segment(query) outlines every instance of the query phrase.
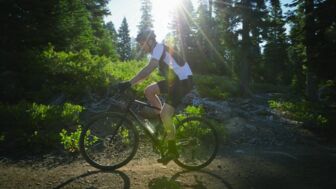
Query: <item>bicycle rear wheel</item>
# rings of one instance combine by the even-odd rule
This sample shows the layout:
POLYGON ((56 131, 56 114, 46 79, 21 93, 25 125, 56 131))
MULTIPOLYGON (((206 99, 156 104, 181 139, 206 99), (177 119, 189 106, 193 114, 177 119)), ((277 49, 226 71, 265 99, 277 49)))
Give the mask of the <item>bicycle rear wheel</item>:
POLYGON ((115 113, 109 112, 97 116, 85 126, 80 136, 80 150, 82 155, 87 162, 91 165, 99 169, 104 170, 113 170, 123 166, 127 164, 134 156, 138 147, 139 140, 138 133, 136 129, 128 119, 119 113, 115 113))
POLYGON ((215 157, 217 153, 219 145, 219 141, 217 133, 214 127, 207 121, 199 117, 190 117, 181 121, 176 127, 176 142, 179 154, 179 159, 174 160, 176 164, 184 168, 191 170, 195 170, 200 169, 205 167, 211 163, 215 157))

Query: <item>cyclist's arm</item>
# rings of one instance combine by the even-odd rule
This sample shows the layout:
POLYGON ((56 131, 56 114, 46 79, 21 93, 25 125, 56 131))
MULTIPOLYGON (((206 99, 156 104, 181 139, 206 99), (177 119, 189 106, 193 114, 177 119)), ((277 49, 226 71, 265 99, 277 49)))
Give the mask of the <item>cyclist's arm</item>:
POLYGON ((159 61, 155 59, 151 59, 147 66, 146 66, 132 79, 130 81, 131 84, 134 85, 138 83, 147 78, 154 69, 159 65, 159 61))

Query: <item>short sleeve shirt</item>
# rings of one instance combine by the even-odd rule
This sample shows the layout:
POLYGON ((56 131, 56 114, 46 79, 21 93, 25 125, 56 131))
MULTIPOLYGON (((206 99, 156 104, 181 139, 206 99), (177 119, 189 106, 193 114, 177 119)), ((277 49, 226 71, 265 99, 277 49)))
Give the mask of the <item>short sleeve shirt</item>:
POLYGON ((152 51, 151 55, 151 59, 154 59, 160 61, 162 55, 165 53, 165 57, 163 60, 164 63, 168 65, 168 68, 174 72, 180 80, 188 79, 188 77, 192 75, 192 73, 188 63, 186 61, 185 64, 182 66, 181 66, 177 63, 176 62, 172 56, 167 52, 163 52, 164 50, 165 49, 163 44, 159 43, 158 42, 152 51))

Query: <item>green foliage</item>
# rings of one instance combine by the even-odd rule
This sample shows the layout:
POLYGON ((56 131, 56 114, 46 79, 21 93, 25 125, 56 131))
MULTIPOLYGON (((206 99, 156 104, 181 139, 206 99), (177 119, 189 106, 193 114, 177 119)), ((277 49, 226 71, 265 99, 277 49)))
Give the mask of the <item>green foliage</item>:
MULTIPOLYGON (((206 117, 205 112, 206 114, 205 109, 201 106, 193 106, 189 105, 184 109, 182 113, 178 114, 176 114, 173 118, 173 122, 176 126, 179 122, 188 117, 198 117, 202 118, 206 120, 212 125, 213 125, 216 130, 220 140, 224 143, 227 138, 227 133, 225 128, 224 125, 217 121, 213 119, 206 117)), ((195 122, 189 122, 192 124, 186 125, 185 124, 183 130, 180 129, 177 137, 183 137, 191 133, 196 134, 200 136, 206 136, 208 135, 210 130, 203 128, 202 127, 201 123, 197 121, 193 121, 195 122)))
POLYGON ((122 143, 125 144, 130 144, 129 134, 129 130, 124 128, 125 129, 121 130, 120 134, 122 139, 122 143))
POLYGON ((269 106, 273 109, 275 109, 282 112, 283 114, 289 118, 299 121, 311 123, 323 127, 328 126, 329 122, 328 118, 324 111, 323 112, 323 107, 320 106, 307 101, 298 101, 294 102, 290 101, 274 100, 270 100, 269 102, 269 106))
MULTIPOLYGON (((48 70, 49 79, 44 83, 44 91, 51 93, 64 93, 68 96, 74 98, 82 96, 87 88, 87 87, 96 88, 106 86, 110 82, 109 73, 106 72, 104 68, 111 63, 109 59, 103 56, 103 57, 91 55, 91 54, 88 50, 84 50, 77 53, 67 52, 57 52, 51 47, 44 51, 41 56, 41 61, 47 66, 48 70)), ((44 96, 47 94, 43 94, 44 96)))
POLYGON ((181 114, 176 114, 173 119, 174 124, 178 124, 178 122, 186 118, 188 117, 186 116, 190 116, 203 117, 203 116, 205 112, 204 113, 204 108, 201 106, 194 106, 188 105, 190 106, 187 106, 181 114))
MULTIPOLYGON (((79 146, 80 135, 82 131, 82 129, 80 125, 78 125, 76 131, 67 133, 69 132, 65 129, 62 129, 60 133, 59 132, 60 140, 61 144, 63 144, 65 150, 71 153, 75 153, 80 151, 79 146)), ((89 135, 91 134, 90 130, 88 130, 84 139, 85 141, 85 145, 89 145, 88 146, 92 145, 98 141, 99 140, 98 137, 94 136, 91 136, 89 135), (90 136, 90 140, 87 138, 90 136)))
MULTIPOLYGON (((0 100, 4 102, 16 103, 22 100, 45 102, 45 98, 49 97, 54 91, 40 91, 42 87, 47 88, 61 87, 52 75, 45 73, 48 72, 47 66, 55 66, 41 57, 43 61, 37 60, 44 49, 51 45, 58 51, 72 52, 75 53, 87 49, 91 54, 105 56, 109 59, 116 60, 116 47, 110 42, 111 38, 103 25, 104 23, 103 17, 108 14, 107 6, 108 0, 94 0, 90 1, 74 0, 70 1, 64 0, 36 1, 28 3, 23 0, 19 0, 14 3, 11 1, 1 1, 2 12, 0 10, 0 16, 3 20, 2 24, 7 27, 2 28, 0 36, 0 55, 1 59, 0 74, 0 91, 5 91, 0 93, 0 100), (58 86, 52 85, 56 83, 58 86)), ((63 81, 68 79, 68 83, 75 82, 80 82, 82 78, 74 81, 64 77, 63 81)), ((55 78, 61 80, 62 76, 55 78)), ((70 91, 72 87, 68 87, 70 91)))
MULTIPOLYGON (((126 62, 119 62, 111 64, 108 64, 105 69, 105 72, 109 73, 115 80, 122 81, 130 80, 133 77, 147 64, 147 61, 128 61, 126 62)), ((156 69, 147 79, 140 83, 135 86, 136 93, 140 96, 143 96, 143 92, 145 88, 145 87, 154 82, 156 82, 162 79, 162 78, 157 71, 156 69)))
POLYGON ((78 152, 79 150, 79 145, 80 135, 82 130, 80 126, 78 126, 76 131, 68 134, 67 130, 63 129, 61 131, 59 135, 60 135, 60 139, 62 144, 63 144, 65 150, 69 151, 70 152, 78 152))
POLYGON ((83 107, 67 103, 60 105, 47 105, 34 103, 22 102, 15 105, 8 105, 0 104, 0 117, 2 121, 2 125, 0 132, 5 137, 3 143, 7 147, 11 147, 12 145, 16 145, 16 147, 21 147, 29 149, 37 149, 42 150, 42 148, 50 148, 57 146, 58 142, 58 138, 57 133, 63 128, 69 128, 79 123, 79 114, 83 111, 83 107))
POLYGON ((215 99, 226 99, 230 97, 235 96, 238 92, 238 83, 235 81, 227 77, 223 76, 203 75, 195 75, 194 80, 196 87, 198 91, 202 97, 207 97, 215 99))
POLYGON ((205 111, 203 107, 201 106, 187 106, 184 111, 189 115, 194 116, 198 116, 202 117, 204 115, 205 111))
POLYGON ((64 0, 60 0, 55 6, 55 11, 57 12, 55 21, 53 22, 55 31, 51 32, 54 33, 52 40, 50 42, 59 50, 74 51, 78 51, 85 48, 87 49, 91 49, 95 48, 94 43, 94 38, 93 36, 94 32, 91 26, 90 19, 90 14, 83 3, 79 0, 75 0, 71 2, 64 0), (75 13, 77 16, 71 16, 71 12, 75 13))

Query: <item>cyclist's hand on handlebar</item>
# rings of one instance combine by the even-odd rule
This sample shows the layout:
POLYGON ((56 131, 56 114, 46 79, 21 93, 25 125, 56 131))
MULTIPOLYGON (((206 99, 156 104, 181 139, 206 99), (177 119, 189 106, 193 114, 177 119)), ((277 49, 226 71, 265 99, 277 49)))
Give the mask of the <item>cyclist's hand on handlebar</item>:
POLYGON ((122 92, 131 87, 131 83, 128 81, 124 81, 126 82, 122 82, 118 84, 118 88, 120 92, 122 92))

